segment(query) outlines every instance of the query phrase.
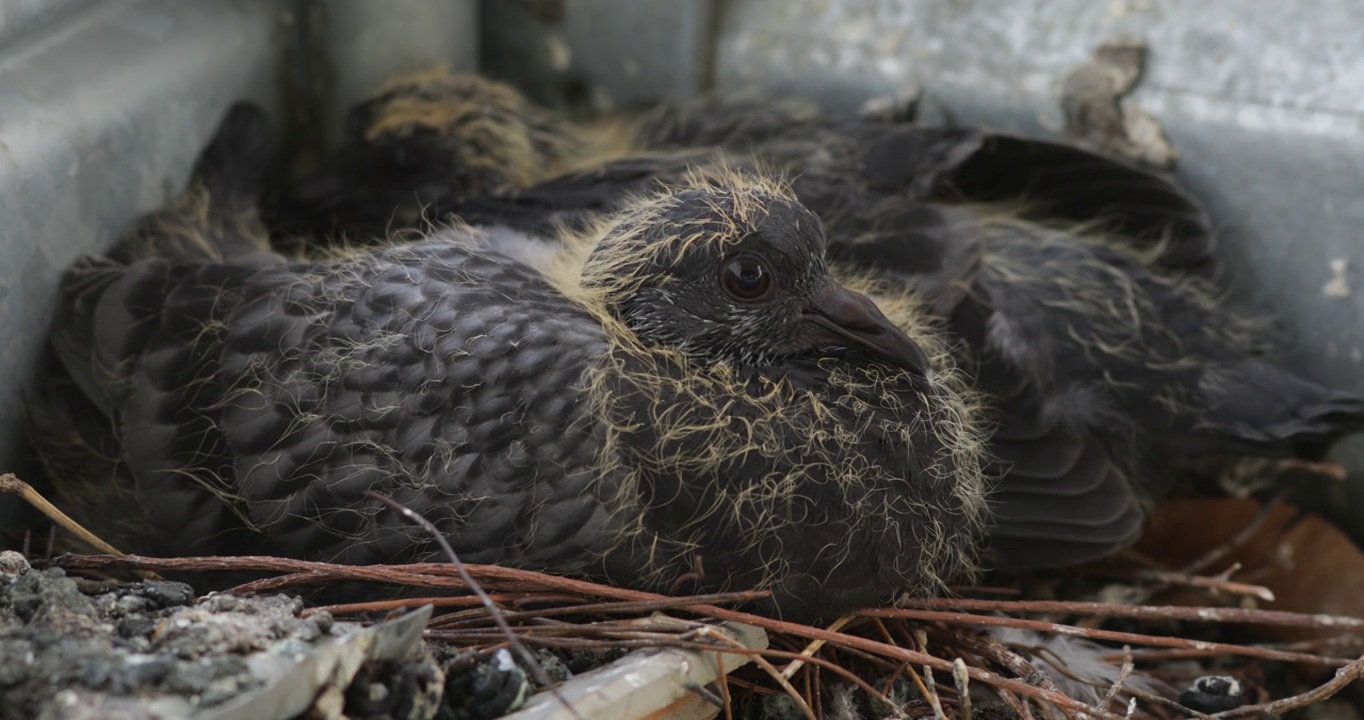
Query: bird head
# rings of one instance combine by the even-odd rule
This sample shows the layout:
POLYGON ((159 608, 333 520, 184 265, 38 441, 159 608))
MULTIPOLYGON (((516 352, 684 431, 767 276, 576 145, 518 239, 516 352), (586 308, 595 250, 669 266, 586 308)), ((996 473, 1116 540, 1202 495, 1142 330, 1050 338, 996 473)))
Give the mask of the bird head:
POLYGON ((796 357, 817 357, 861 353, 921 376, 931 370, 926 352, 865 296, 837 284, 825 261, 826 240, 819 219, 782 186, 762 178, 729 174, 719 179, 696 178, 680 188, 633 204, 612 219, 582 267, 581 286, 595 294, 609 313, 627 326, 641 341, 679 350, 700 360, 765 365, 796 357))
POLYGON ((509 85, 473 74, 451 74, 441 67, 394 77, 351 110, 346 119, 346 144, 361 167, 384 168, 418 178, 429 178, 459 195, 472 196, 502 192, 526 186, 558 171, 563 164, 582 150, 581 143, 561 120, 531 102, 509 85))

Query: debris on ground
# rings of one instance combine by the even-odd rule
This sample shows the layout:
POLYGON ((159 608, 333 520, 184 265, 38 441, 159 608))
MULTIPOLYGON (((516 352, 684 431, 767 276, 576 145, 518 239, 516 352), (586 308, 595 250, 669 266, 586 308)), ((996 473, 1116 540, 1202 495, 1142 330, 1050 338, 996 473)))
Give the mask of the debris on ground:
MULTIPOLYGON (((1251 529, 1237 547, 1219 556, 1219 567, 1236 567, 1236 575, 1269 590, 1274 601, 1265 603, 1266 608, 1312 614, 1339 615, 1364 618, 1364 553, 1347 535, 1318 516, 1282 502, 1270 504, 1254 499, 1218 498, 1188 498, 1165 503, 1151 520, 1151 529, 1137 546, 1138 552, 1176 564, 1190 563, 1245 527, 1251 529)), ((1278 628, 1269 633, 1279 641, 1304 641, 1331 635, 1330 629, 1304 628, 1278 628)), ((1210 598, 1206 591, 1188 587, 1165 593, 1161 602, 1189 605, 1206 603, 1210 598)))
POLYGON ((1323 717, 1347 705, 1326 703, 1364 676, 1364 615, 1330 591, 1331 567, 1352 567, 1360 553, 1348 538, 1276 498, 1171 502, 1130 557, 1050 576, 999 579, 1004 585, 961 587, 954 598, 903 598, 898 607, 866 609, 823 627, 794 624, 730 609, 765 595, 761 591, 670 597, 518 569, 451 562, 358 567, 273 557, 154 558, 122 555, 63 555, 47 560, 0 552, 0 718, 112 718, 490 720, 512 713, 517 720, 593 717, 627 720, 638 717, 815 718, 921 718, 987 720, 1064 716, 1112 720, 1206 716, 1227 720, 1309 709, 1323 717), (410 589, 421 596, 312 607, 286 593, 359 583, 410 589), (187 585, 159 578, 206 573, 260 578, 198 599, 187 585))
MULTIPOLYGON (((61 568, 30 569, 18 553, 6 552, 0 558, 0 719, 56 718, 287 718, 324 703, 330 687, 339 713, 350 678, 368 661, 403 659, 415 649, 427 613, 413 613, 421 622, 392 623, 369 630, 356 623, 337 623, 326 612, 304 616, 302 600, 284 595, 196 597, 190 586, 176 582, 142 580, 131 582, 93 581, 67 575, 61 568), (406 626, 406 636, 379 649, 387 628, 406 626)), ((440 671, 433 661, 426 661, 438 681, 440 671)))
POLYGON ((1180 155, 1166 136, 1160 121, 1140 108, 1135 98, 1129 97, 1143 76, 1148 50, 1145 42, 1129 39, 1116 39, 1102 44, 1093 52, 1091 60, 1073 71, 1063 83, 1061 106, 1065 116, 1065 137, 1081 147, 1113 157, 1162 169, 1171 169, 1180 155))

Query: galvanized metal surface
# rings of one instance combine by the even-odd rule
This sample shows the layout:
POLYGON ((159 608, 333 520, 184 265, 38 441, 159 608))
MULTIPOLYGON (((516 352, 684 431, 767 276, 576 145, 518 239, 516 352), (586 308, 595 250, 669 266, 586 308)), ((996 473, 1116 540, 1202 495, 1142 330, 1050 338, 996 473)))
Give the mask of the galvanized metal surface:
MULTIPOLYGON (((45 337, 60 273, 79 255, 107 247, 133 217, 157 208, 182 189, 193 160, 231 103, 241 99, 259 101, 276 120, 286 116, 286 87, 319 86, 332 103, 346 104, 390 73, 444 60, 455 70, 471 70, 475 60, 475 1, 368 3, 351 0, 125 0, 105 2, 0 0, 0 177, 0 328, 0 468, 22 471, 21 396, 36 363, 45 361, 45 337)), ((0 498, 0 531, 15 525, 15 504, 0 498)), ((318 109, 317 116, 337 115, 336 106, 318 109)))
POLYGON ((45 27, 61 21, 84 8, 92 5, 96 0, 0 0, 0 50, 20 42, 26 37, 42 32, 45 27))
POLYGON ((482 69, 490 75, 511 81, 539 102, 557 107, 588 104, 601 109, 664 99, 686 99, 704 90, 707 84, 711 51, 714 0, 677 0, 631 3, 620 0, 561 0, 557 18, 547 19, 529 12, 521 3, 498 0, 483 0, 481 25, 483 36, 482 69))
MULTIPOLYGON (((46 331, 60 273, 80 254, 107 246, 132 217, 162 205, 183 183, 195 154, 232 101, 249 97, 274 110, 280 105, 273 93, 279 14, 291 3, 214 1, 189 4, 168 0, 140 0, 131 2, 94 3, 56 21, 29 27, 22 42, 7 46, 0 58, 0 259, 0 378, 0 463, 11 469, 21 452, 21 396, 36 363, 44 360, 46 331)), ((0 508, 0 528, 8 524, 0 508)))

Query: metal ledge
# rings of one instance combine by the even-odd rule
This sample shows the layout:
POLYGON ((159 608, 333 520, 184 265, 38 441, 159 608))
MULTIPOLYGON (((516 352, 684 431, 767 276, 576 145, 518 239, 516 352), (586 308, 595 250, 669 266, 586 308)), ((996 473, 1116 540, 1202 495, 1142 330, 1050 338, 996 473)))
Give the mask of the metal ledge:
MULTIPOLYGON (((134 217, 162 205, 185 181, 194 157, 232 101, 249 97, 276 113, 280 104, 273 92, 281 13, 294 3, 265 0, 259 2, 139 0, 88 5, 49 23, 30 24, 21 41, 0 54, 0 217, 4 220, 0 244, 0 376, 0 467, 14 467, 22 453, 22 392, 44 352, 46 333, 60 273, 79 255, 106 247, 134 217)), ((0 503, 0 528, 8 523, 0 503)))
POLYGON ((23 38, 42 33, 44 26, 58 22, 86 7, 91 6, 95 0, 12 0, 0 0, 0 51, 20 42, 23 38))
MULTIPOLYGON (((330 116, 389 73, 444 61, 456 70, 471 70, 476 54, 475 0, 376 2, 351 0, 123 0, 119 2, 0 0, 0 219, 0 328, 0 459, 0 468, 23 471, 22 391, 45 352, 45 338, 60 274, 79 254, 105 249, 133 218, 162 205, 182 189, 194 159, 231 103, 242 99, 261 103, 277 122, 294 121, 285 110, 313 110, 317 119, 330 116), (307 98, 321 107, 301 108, 284 88, 302 82, 319 94, 307 98)), ((0 498, 0 532, 18 526, 16 503, 0 498)), ((304 134, 319 134, 315 125, 304 134)))

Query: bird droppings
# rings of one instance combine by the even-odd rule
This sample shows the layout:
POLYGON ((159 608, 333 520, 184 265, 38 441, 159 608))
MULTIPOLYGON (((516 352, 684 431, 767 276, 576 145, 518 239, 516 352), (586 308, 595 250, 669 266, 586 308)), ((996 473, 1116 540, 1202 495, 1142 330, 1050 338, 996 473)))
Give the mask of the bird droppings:
POLYGON ((898 122, 912 122, 917 118, 919 104, 923 94, 922 88, 916 83, 910 82, 895 92, 871 97, 861 105, 857 115, 866 120, 895 123, 898 122))
POLYGON ((30 568, 29 564, 22 554, 14 551, 6 551, 0 552, 0 581, 8 580, 28 572, 30 568))
POLYGON ((1113 0, 1109 6, 1109 17, 1115 19, 1123 19, 1137 13, 1148 11, 1152 8, 1150 0, 1113 0))
MULTIPOLYGON (((325 621, 298 618, 303 605, 295 599, 278 596, 255 598, 212 597, 195 606, 193 590, 181 583, 150 581, 123 584, 93 596, 83 593, 75 580, 57 568, 13 573, 0 584, 0 718, 174 717, 189 707, 204 708, 218 705, 267 681, 251 670, 256 655, 287 653, 323 637, 325 621)), ((15 553, 7 553, 0 561, 9 573, 15 553)))
MULTIPOLYGON (((282 720, 298 717, 362 720, 491 720, 519 709, 538 688, 510 652, 502 650, 486 655, 419 641, 430 609, 366 628, 355 622, 339 622, 324 611, 303 618, 303 601, 287 595, 197 597, 187 584, 166 581, 96 582, 67 576, 62 569, 32 569, 21 554, 0 552, 0 720, 81 720, 101 718, 152 720, 231 717, 282 720)), ((622 658, 628 650, 615 648, 567 652, 537 651, 551 682, 558 683, 622 658)))
POLYGON ((1351 291, 1348 280, 1348 258, 1334 258, 1329 261, 1329 269, 1332 277, 1322 286, 1322 292, 1325 296, 1333 298, 1345 298, 1351 296, 1351 291))
POLYGON ((550 67, 559 72, 566 72, 571 68, 573 56, 571 48, 562 34, 553 33, 546 38, 547 51, 550 67))
MULTIPOLYGON (((461 676, 455 671, 448 676, 429 652, 412 653, 407 661, 363 661, 372 643, 351 643, 364 634, 355 623, 337 623, 325 612, 301 618, 302 601, 283 595, 248 597, 217 595, 197 599, 189 586, 177 582, 83 583, 58 569, 32 570, 18 553, 7 552, 0 557, 0 720, 115 718, 139 719, 181 718, 218 708, 236 708, 262 720, 292 717, 297 713, 271 714, 282 709, 276 681, 297 686, 302 679, 289 674, 301 662, 330 647, 352 652, 353 666, 347 675, 345 661, 306 680, 323 689, 339 681, 346 718, 432 718, 471 719, 479 716, 441 707, 445 684, 461 676)), ((472 703, 501 713, 504 706, 472 703)), ((487 664, 467 663, 473 671, 487 664)))

